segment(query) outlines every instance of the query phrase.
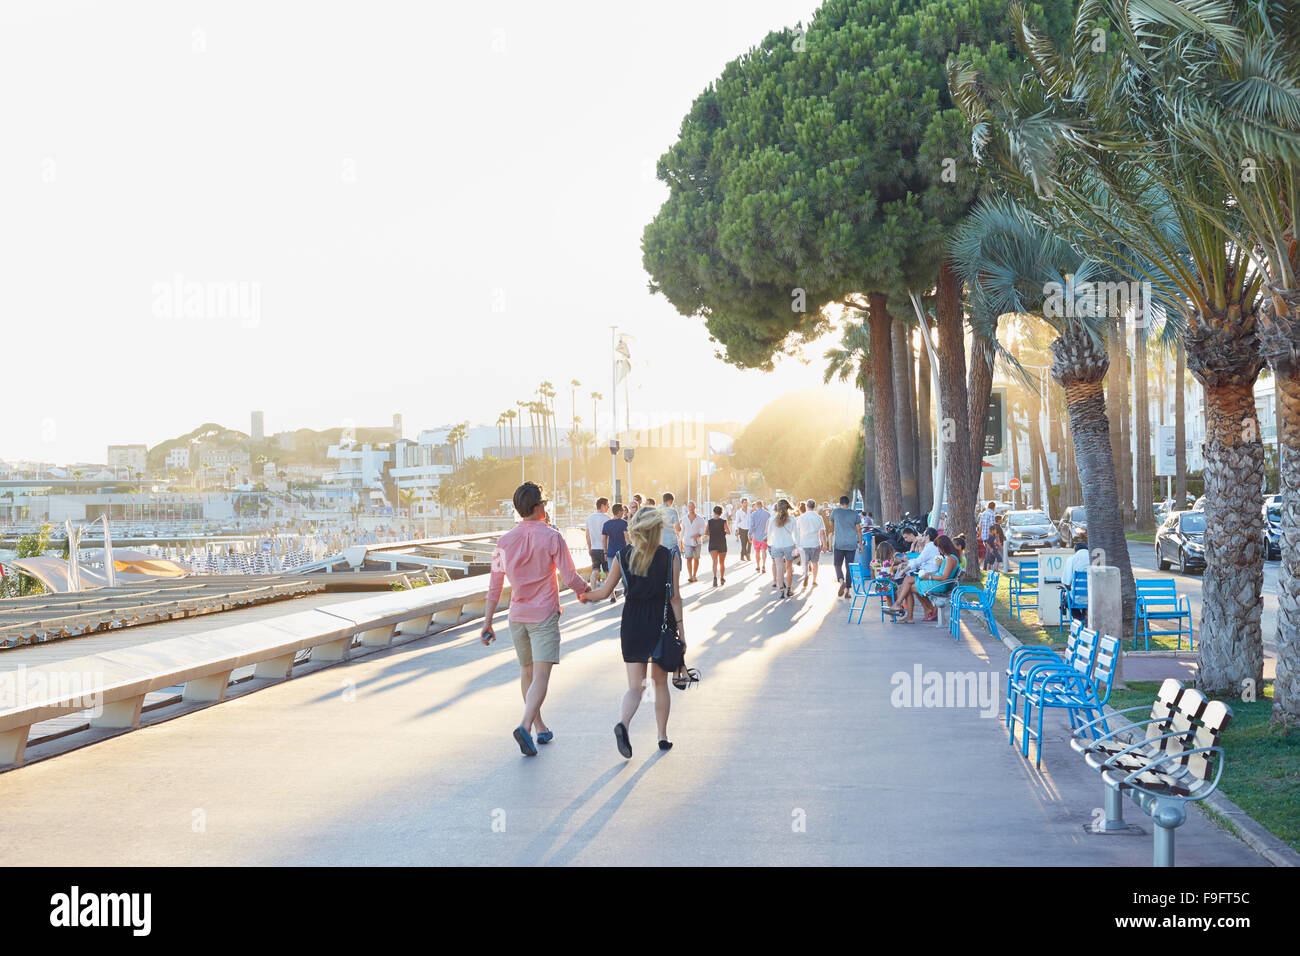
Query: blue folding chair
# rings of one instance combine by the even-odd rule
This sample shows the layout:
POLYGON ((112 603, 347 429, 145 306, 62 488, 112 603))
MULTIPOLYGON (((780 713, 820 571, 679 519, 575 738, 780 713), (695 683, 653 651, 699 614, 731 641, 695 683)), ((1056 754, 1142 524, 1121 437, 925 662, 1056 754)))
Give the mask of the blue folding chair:
POLYGON ((1000 573, 996 571, 989 571, 983 588, 972 585, 961 585, 954 589, 950 598, 950 632, 954 639, 959 639, 960 633, 958 622, 961 610, 973 610, 982 612, 990 635, 996 637, 998 633, 992 610, 995 602, 1000 573))
POLYGON ((1026 608, 1037 609, 1039 574, 1039 561, 1035 558, 1020 561, 1016 574, 1010 577, 1009 604, 1010 613, 1017 621, 1021 620, 1021 611, 1026 608))
POLYGON ((1189 649, 1195 649, 1193 641, 1190 604, 1188 597, 1177 595, 1174 578, 1158 579, 1140 578, 1135 581, 1136 589, 1136 609, 1134 625, 1134 647, 1136 651, 1138 636, 1145 638, 1144 650, 1149 648, 1151 634, 1177 635, 1179 648, 1181 651, 1181 636, 1187 634, 1189 641, 1189 649), (1159 629, 1151 627, 1152 621, 1174 621, 1175 629, 1159 629))
POLYGON ((1062 597, 1065 601, 1058 627, 1058 634, 1063 633, 1068 621, 1073 619, 1073 612, 1077 610, 1087 611, 1088 602, 1087 571, 1075 570, 1071 585, 1065 591, 1062 597))

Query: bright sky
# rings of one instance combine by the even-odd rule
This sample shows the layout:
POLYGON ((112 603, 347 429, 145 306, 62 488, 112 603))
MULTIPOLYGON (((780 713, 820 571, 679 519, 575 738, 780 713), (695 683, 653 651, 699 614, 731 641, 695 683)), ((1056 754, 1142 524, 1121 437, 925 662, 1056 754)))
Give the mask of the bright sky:
MULTIPOLYGON (((652 172, 694 98, 726 63, 776 27, 810 19, 816 0, 657 0, 653 5, 586 0, 482 2, 87 2, 11 0, 0 13, 0 124, 6 134, 0 164, 4 394, 8 408, 0 458, 103 461, 107 443, 158 442, 209 420, 248 431, 250 410, 264 409, 267 433, 289 428, 387 424, 401 411, 407 432, 460 420, 486 425, 547 378, 560 388, 566 417, 569 379, 582 381, 578 414, 590 419, 592 386, 608 396, 610 324, 636 336, 632 409, 647 416, 745 420, 782 392, 820 385, 822 343, 809 366, 785 361, 775 374, 741 372, 717 360, 701 321, 684 318, 646 289, 640 234, 667 194, 652 172)), ((861 401, 844 387, 846 406, 861 401)))

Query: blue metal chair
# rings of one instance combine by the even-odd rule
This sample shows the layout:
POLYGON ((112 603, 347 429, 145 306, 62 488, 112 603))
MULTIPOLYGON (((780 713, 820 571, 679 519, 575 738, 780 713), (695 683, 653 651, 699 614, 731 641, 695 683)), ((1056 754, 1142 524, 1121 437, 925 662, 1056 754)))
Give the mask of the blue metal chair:
POLYGON ((959 639, 960 632, 958 623, 961 610, 973 610, 982 612, 990 635, 996 636, 998 632, 992 611, 994 605, 1000 573, 996 571, 989 571, 983 588, 973 585, 961 585, 954 589, 950 598, 950 632, 954 639, 959 639))
POLYGON ((1040 768, 1044 712, 1051 708, 1067 710, 1073 732, 1085 725, 1092 727, 1094 736, 1100 736, 1097 725, 1106 733, 1110 732, 1103 708, 1110 695, 1114 676, 1114 666, 1120 649, 1120 639, 1110 635, 1102 635, 1098 641, 1091 669, 1078 660, 1070 669, 1043 669, 1027 682, 1022 698, 1024 702, 1022 756, 1027 758, 1031 736, 1037 741, 1036 766, 1040 768), (1037 710, 1036 724, 1033 717, 1035 706, 1037 710))
POLYGON ((1075 570, 1071 585, 1064 593, 1065 605, 1058 627, 1058 634, 1063 632, 1066 625, 1067 620, 1072 619, 1074 610, 1082 610, 1086 612, 1088 596, 1087 583, 1087 572, 1075 570))
POLYGON ((853 594, 849 614, 849 623, 853 623, 853 613, 858 612, 858 622, 860 624, 870 597, 879 597, 881 604, 881 622, 885 619, 884 609, 887 600, 892 602, 894 595, 894 583, 886 578, 874 578, 868 579, 861 565, 855 562, 850 565, 850 582, 853 594))
POLYGON ((1189 649, 1194 649, 1190 604, 1188 597, 1177 595, 1174 578, 1157 579, 1140 578, 1135 580, 1137 593, 1133 647, 1136 651, 1139 635, 1145 638, 1144 649, 1149 649, 1151 634, 1177 635, 1179 648, 1181 651, 1181 636, 1187 634, 1189 641, 1189 649), (1151 628, 1151 622, 1157 620, 1173 620, 1176 630, 1151 628), (1183 628, 1184 618, 1187 624, 1183 628))
POLYGON ((1019 622, 1021 611, 1025 608, 1037 609, 1039 574, 1039 561, 1035 559, 1021 560, 1015 575, 1010 577, 1009 606, 1011 615, 1019 622))
POLYGON ((1006 673, 1007 679, 1005 725, 1010 728, 1014 715, 1018 713, 1020 695, 1023 691, 1032 668, 1041 665, 1050 665, 1059 668, 1072 668, 1077 660, 1086 659, 1088 669, 1092 667, 1096 646, 1096 632, 1086 628, 1078 619, 1071 622, 1070 634, 1063 653, 1059 653, 1053 648, 1045 646, 1024 645, 1013 650, 1006 673))

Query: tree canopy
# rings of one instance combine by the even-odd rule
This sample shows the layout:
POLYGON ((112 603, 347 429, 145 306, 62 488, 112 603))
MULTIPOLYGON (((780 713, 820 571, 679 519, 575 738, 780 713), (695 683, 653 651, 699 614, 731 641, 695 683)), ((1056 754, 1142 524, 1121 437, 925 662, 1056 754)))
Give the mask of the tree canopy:
MULTIPOLYGON (((682 123, 680 138, 659 161, 658 173, 671 195, 644 233, 643 252, 653 291, 662 293, 682 314, 702 316, 730 364, 770 369, 774 355, 810 339, 825 329, 824 307, 852 295, 874 292, 905 299, 905 290, 931 288, 944 253, 944 235, 976 199, 980 183, 970 159, 969 128, 948 91, 944 65, 952 53, 973 64, 991 81, 1013 75, 1008 7, 1004 0, 827 0, 807 28, 770 32, 759 45, 730 63, 696 101, 682 123)), ((1062 30, 1070 19, 1068 8, 1045 14, 1034 4, 1037 21, 1062 30)))

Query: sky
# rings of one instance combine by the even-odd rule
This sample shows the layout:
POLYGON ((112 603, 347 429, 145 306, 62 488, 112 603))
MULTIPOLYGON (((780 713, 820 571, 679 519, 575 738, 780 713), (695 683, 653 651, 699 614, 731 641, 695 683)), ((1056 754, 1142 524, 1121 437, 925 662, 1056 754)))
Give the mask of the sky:
MULTIPOLYGON (((103 462, 108 443, 157 443, 209 421, 248 431, 251 410, 263 410, 268 434, 288 428, 385 425, 400 411, 407 433, 458 421, 488 425, 545 379, 559 387, 562 425, 569 412, 569 380, 581 381, 577 412, 590 427, 592 390, 606 395, 599 426, 609 425, 610 325, 633 336, 632 423, 682 416, 743 421, 784 392, 820 386, 824 341, 809 348, 809 364, 784 359, 773 374, 735 369, 718 360, 701 319, 681 317, 661 296, 650 296, 639 250, 642 232, 668 194, 653 172, 694 99, 728 62, 776 28, 810 20, 814 0, 658 0, 643 4, 580 0, 471 2, 19 2, 0 6, 0 120, 6 136, 0 155, 0 299, 6 416, 0 459, 103 462)), ((851 388, 840 387, 846 407, 861 405, 851 388)))

